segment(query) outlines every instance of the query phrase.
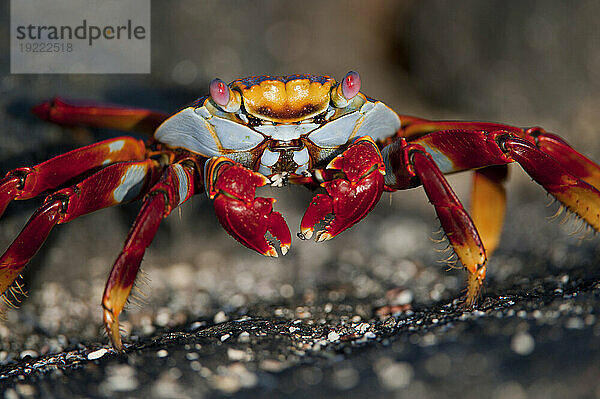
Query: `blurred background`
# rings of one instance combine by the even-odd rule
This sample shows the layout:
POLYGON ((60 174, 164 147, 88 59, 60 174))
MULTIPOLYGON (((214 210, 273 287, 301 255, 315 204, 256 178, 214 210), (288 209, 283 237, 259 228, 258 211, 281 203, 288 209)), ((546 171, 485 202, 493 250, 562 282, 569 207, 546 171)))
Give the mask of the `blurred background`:
MULTIPOLYGON (((148 107, 172 112, 207 92, 208 82, 217 76, 226 81, 257 74, 325 73, 340 79, 349 70, 360 71, 364 92, 402 113, 431 118, 499 121, 521 126, 540 125, 565 137, 571 144, 597 161, 600 155, 600 1, 509 0, 413 1, 185 1, 152 2, 152 73, 148 75, 10 75, 8 2, 1 2, 0 46, 0 172, 32 164, 92 141, 115 136, 117 132, 64 129, 37 121, 28 113, 31 105, 55 96, 148 107)), ((266 259, 240 246, 221 229, 205 196, 199 195, 165 220, 142 265, 150 281, 147 302, 122 315, 127 333, 150 334, 158 327, 167 327, 264 302, 274 304, 294 298, 315 298, 323 286, 334 287, 331 300, 342 300, 346 294, 361 298, 382 298, 395 286, 407 291, 412 302, 426 305, 459 296, 465 276, 458 269, 448 272, 435 261, 441 257, 428 239, 440 225, 420 188, 385 196, 368 219, 333 241, 319 245, 294 239, 290 253, 280 260, 266 259)), ((0 323, 0 362, 24 349, 49 352, 78 340, 98 340, 101 335, 100 301, 106 277, 139 207, 138 203, 89 215, 57 228, 27 269, 24 277, 30 294, 18 311, 8 310, 6 323, 0 323)), ((556 268, 568 268, 572 262, 590 262, 587 250, 598 245, 569 238, 566 226, 547 223, 546 195, 517 168, 512 167, 507 221, 502 243, 489 268, 491 293, 506 276, 543 274, 541 266, 520 261, 519 253, 541 254, 556 268)), ((280 199, 277 204, 294 234, 312 195, 305 190, 293 187, 260 193, 280 199)), ((0 245, 7 247, 40 201, 11 204, 0 225, 0 245)), ((458 193, 468 204, 469 174, 449 178, 458 193)))

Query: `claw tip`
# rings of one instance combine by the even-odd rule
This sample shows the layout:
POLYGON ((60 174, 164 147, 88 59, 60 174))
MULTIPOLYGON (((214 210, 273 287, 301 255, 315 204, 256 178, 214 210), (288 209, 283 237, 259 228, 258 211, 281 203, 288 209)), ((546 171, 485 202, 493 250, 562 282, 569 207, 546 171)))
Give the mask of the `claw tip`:
POLYGON ((322 242, 328 240, 329 240, 334 237, 329 233, 324 231, 324 232, 319 233, 316 238, 316 242, 322 242))
POLYGON ((277 258, 278 256, 277 251, 272 247, 264 254, 267 256, 277 258))
POLYGON ((300 238, 304 240, 308 240, 308 239, 312 238, 313 234, 313 229, 311 228, 303 228, 299 234, 301 236, 300 238))

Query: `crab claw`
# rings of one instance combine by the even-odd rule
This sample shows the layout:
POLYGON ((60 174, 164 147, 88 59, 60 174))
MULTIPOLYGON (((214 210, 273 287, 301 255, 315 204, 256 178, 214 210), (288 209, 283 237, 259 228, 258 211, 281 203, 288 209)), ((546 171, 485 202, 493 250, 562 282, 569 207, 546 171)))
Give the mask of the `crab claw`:
POLYGON ((281 251, 284 256, 291 246, 291 237, 288 226, 280 213, 273 211, 272 206, 277 200, 270 198, 255 197, 255 188, 267 185, 268 179, 261 174, 252 171, 223 157, 219 157, 211 160, 207 168, 208 190, 209 197, 214 200, 214 206, 217 217, 222 225, 228 233, 245 246, 267 256, 278 257, 276 249, 266 240, 265 235, 267 231, 279 241, 281 251))
POLYGON ((333 218, 324 230, 318 232, 315 238, 317 242, 329 240, 361 220, 369 213, 379 200, 384 188, 384 182, 385 166, 378 148, 371 138, 363 137, 356 141, 343 153, 332 160, 325 171, 316 171, 316 176, 323 176, 325 181, 320 185, 326 189, 327 193, 315 196, 304 215, 301 224, 300 238, 309 239, 313 236, 314 226, 328 215, 333 213, 333 218), (337 177, 329 181, 327 177, 337 177), (330 173, 337 169, 337 173, 330 173))

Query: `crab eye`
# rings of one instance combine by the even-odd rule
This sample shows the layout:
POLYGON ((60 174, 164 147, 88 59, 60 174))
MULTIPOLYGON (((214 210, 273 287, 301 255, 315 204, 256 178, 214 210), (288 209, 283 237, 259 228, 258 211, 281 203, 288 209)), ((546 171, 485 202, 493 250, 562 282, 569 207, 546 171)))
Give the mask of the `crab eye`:
POLYGON ((340 83, 333 87, 331 91, 331 100, 334 106, 338 108, 342 108, 346 107, 351 100, 359 93, 361 85, 360 77, 358 73, 353 71, 349 71, 345 76, 340 83))
POLYGON ((356 96, 360 90, 361 84, 360 77, 358 73, 354 71, 349 71, 341 82, 342 93, 344 97, 348 100, 350 100, 356 96))
POLYGON ((220 79, 216 78, 210 84, 209 90, 211 97, 215 103, 222 107, 226 107, 230 99, 229 89, 224 82, 220 79))
POLYGON ((222 80, 217 78, 213 80, 210 84, 209 89, 210 95, 215 104, 216 104, 225 111, 233 113, 238 111, 241 106, 241 95, 236 91, 231 90, 222 80))

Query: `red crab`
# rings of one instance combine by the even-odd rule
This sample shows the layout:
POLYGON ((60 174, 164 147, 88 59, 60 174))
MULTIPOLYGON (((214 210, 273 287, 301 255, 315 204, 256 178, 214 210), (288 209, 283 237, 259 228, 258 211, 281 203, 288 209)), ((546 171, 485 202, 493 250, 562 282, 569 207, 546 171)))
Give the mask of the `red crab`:
POLYGON ((556 136, 537 127, 525 129, 502 124, 475 122, 435 121, 397 114, 383 103, 361 94, 359 74, 350 71, 339 84, 331 77, 309 75, 259 76, 235 80, 228 85, 216 78, 210 85, 210 93, 172 116, 144 109, 101 105, 77 105, 58 99, 35 107, 33 111, 42 119, 63 125, 78 125, 153 133, 148 143, 125 136, 82 147, 37 165, 11 170, 0 183, 0 214, 12 199, 22 200, 48 193, 45 201, 0 259, 0 292, 6 292, 55 226, 99 209, 142 198, 143 205, 110 274, 103 296, 104 324, 114 347, 122 350, 118 318, 129 295, 146 248, 150 245, 162 219, 193 195, 205 193, 213 200, 217 217, 225 229, 242 244, 262 254, 277 257, 277 250, 264 238, 267 231, 278 240, 282 255, 288 251, 292 238, 282 215, 272 209, 276 199, 255 197, 255 188, 267 185, 301 184, 313 189, 323 187, 310 204, 300 224, 300 239, 329 240, 365 217, 385 192, 423 186, 449 241, 469 275, 465 305, 474 305, 486 275, 486 259, 498 244, 505 207, 504 183, 508 163, 518 162, 533 179, 596 230, 600 229, 600 168, 556 136), (470 217, 445 179, 444 174, 474 169, 475 177, 470 217), (330 215, 331 220, 323 230, 314 233, 314 226, 330 215))

